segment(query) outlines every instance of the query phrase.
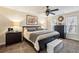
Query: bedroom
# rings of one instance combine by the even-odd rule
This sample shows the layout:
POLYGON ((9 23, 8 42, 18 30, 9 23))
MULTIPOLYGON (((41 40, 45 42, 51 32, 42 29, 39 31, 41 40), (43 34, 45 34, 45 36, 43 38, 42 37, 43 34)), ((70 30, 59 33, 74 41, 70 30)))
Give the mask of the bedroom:
MULTIPOLYGON (((24 33, 25 34, 27 35, 25 36, 30 36, 28 35, 29 33, 26 34, 27 31, 26 28, 28 28, 28 31, 32 31, 37 30, 36 28, 38 28, 39 31, 40 30, 50 30, 46 32, 43 31, 40 33, 45 34, 51 31, 52 31, 56 30, 53 28, 57 25, 61 25, 60 26, 64 25, 64 28, 61 32, 63 32, 63 31, 64 30, 64 32, 65 33, 62 33, 61 33, 61 37, 63 38, 59 38, 63 41, 64 45, 64 46, 59 53, 72 53, 76 52, 77 54, 79 51, 78 49, 79 45, 78 47, 79 41, 78 43, 79 37, 79 25, 78 21, 79 23, 78 17, 79 19, 79 7, 75 6, 49 6, 49 9, 52 9, 50 10, 58 8, 59 9, 58 11, 54 11, 55 15, 49 14, 48 17, 45 13, 46 9, 46 6, 5 6, 7 7, 3 6, 5 7, 0 7, 0 25, 1 23, 0 28, 0 52, 4 52, 4 53, 8 52, 15 53, 19 52, 24 53, 29 53, 27 52, 31 53, 36 52, 33 47, 31 47, 28 43, 24 41, 22 37, 24 37, 24 33), (17 41, 22 41, 22 42, 15 44, 5 47, 6 41, 8 45, 9 44, 10 44, 15 42, 14 37, 16 37, 17 39, 17 35, 19 36, 19 40, 17 41), (6 40, 7 39, 6 37, 7 35, 9 40, 10 39, 12 41, 6 40), (31 21, 27 20, 31 18, 31 19, 35 19, 31 21), (12 31, 10 32, 6 33, 8 32, 6 31, 12 31), (16 33, 14 36, 13 33, 16 33), (61 22, 61 18, 63 19, 61 22), (13 37, 9 36, 12 35, 13 37), (60 18, 60 22, 59 19, 59 17, 60 18), (61 17, 59 16, 63 16, 61 17), (70 22, 69 20, 70 18, 70 22)), ((53 37, 52 36, 50 35, 54 33, 50 33, 50 34, 40 36, 40 38, 43 37, 45 37, 46 35, 47 40, 48 42, 48 38, 49 40, 53 37), (47 36, 51 36, 50 38, 47 37, 47 36)), ((59 32, 55 32, 54 36, 56 33, 58 36, 59 32)), ((40 51, 42 52, 46 52, 45 49, 44 51, 40 51)), ((36 42, 37 43, 36 45, 34 44, 36 46, 39 44, 36 42)), ((58 39, 57 36, 56 39, 58 39)), ((38 35, 40 35, 39 33, 38 35)), ((35 34, 34 35, 35 37, 35 34)), ((37 49, 38 51, 38 48, 37 49)))

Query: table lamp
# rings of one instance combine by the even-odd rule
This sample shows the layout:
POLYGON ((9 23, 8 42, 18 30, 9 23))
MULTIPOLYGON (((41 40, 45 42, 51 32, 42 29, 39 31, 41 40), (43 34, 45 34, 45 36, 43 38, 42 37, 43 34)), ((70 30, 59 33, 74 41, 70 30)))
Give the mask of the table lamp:
POLYGON ((12 27, 14 31, 21 31, 22 30, 20 26, 20 22, 13 22, 13 27, 12 27))

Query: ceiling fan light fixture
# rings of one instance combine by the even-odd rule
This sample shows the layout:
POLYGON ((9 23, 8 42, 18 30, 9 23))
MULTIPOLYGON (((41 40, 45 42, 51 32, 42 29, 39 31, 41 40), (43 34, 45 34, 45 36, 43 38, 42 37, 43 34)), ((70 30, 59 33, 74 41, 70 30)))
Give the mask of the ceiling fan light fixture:
POLYGON ((46 12, 46 16, 50 15, 49 14, 49 12, 46 12))
POLYGON ((57 11, 60 9, 56 8, 58 9, 52 9, 54 10, 49 9, 49 6, 46 6, 46 8, 47 8, 45 12, 47 17, 49 14, 55 15, 56 14, 52 12, 57 11))

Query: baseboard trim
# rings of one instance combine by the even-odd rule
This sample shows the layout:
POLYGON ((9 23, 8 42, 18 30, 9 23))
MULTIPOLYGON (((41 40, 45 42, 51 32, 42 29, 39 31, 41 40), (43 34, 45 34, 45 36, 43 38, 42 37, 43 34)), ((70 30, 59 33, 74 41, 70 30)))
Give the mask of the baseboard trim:
MULTIPOLYGON (((79 41, 79 39, 71 39, 69 40, 79 41)), ((68 37, 67 39, 69 39, 68 37)))
POLYGON ((5 42, 1 42, 3 43, 0 43, 0 45, 5 45, 5 42))

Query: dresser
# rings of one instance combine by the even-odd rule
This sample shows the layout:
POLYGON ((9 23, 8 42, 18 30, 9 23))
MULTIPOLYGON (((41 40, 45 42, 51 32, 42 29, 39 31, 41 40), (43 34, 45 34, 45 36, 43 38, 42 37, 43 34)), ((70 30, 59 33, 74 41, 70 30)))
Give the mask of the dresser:
POLYGON ((54 30, 59 32, 60 34, 60 38, 64 38, 63 39, 65 38, 64 26, 65 25, 55 25, 54 28, 54 30))
POLYGON ((20 32, 7 32, 6 35, 6 46, 11 45, 16 43, 21 42, 22 38, 22 33, 20 32))

